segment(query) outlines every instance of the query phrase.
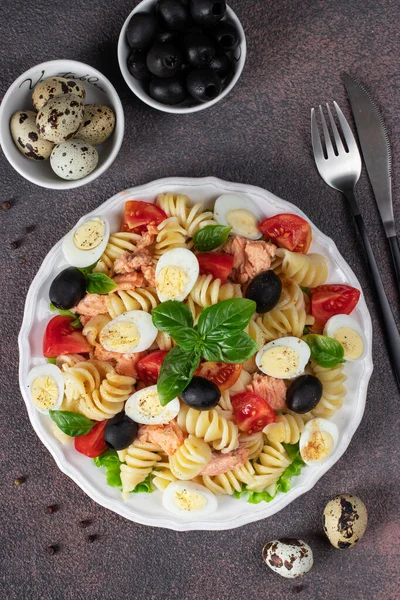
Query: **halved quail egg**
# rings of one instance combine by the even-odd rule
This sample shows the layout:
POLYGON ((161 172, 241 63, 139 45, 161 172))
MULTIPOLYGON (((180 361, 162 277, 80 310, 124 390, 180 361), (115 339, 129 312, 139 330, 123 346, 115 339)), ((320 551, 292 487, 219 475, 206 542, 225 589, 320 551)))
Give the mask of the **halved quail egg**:
POLYGON ((70 232, 66 236, 63 242, 63 251, 65 258, 69 264, 79 268, 83 268, 92 265, 98 261, 102 255, 107 245, 110 234, 110 229, 108 221, 104 218, 100 216, 92 216, 70 232))
POLYGON ((189 294, 193 288, 197 280, 199 273, 199 263, 194 253, 187 249, 183 248, 175 248, 162 255, 157 264, 156 271, 156 288, 159 299, 163 302, 169 300, 183 301, 189 294))
POLYGON ((305 426, 304 430, 301 435, 299 445, 301 457, 306 464, 311 465, 322 463, 330 456, 337 445, 339 438, 339 432, 337 426, 331 421, 321 418, 316 418, 309 421, 305 426))
POLYGON ((100 342, 106 350, 126 354, 141 352, 149 348, 153 343, 157 337, 158 331, 153 324, 151 315, 141 310, 134 310, 122 314, 111 321, 103 328, 100 334, 100 342))
POLYGON ((247 197, 233 194, 223 194, 216 200, 214 208, 214 216, 217 222, 223 225, 232 227, 232 233, 239 235, 248 239, 255 240, 261 238, 262 234, 258 228, 259 222, 264 218, 257 206, 247 197))
POLYGON ((43 414, 48 414, 49 409, 56 410, 61 406, 63 400, 64 390, 64 379, 61 370, 54 364, 47 363, 42 365, 37 366, 31 369, 28 376, 28 386, 33 403, 36 409, 43 414))
POLYGON ((256 355, 256 364, 261 371, 273 377, 281 379, 291 379, 302 374, 310 358, 310 348, 305 342, 296 337, 289 336, 272 341, 263 346, 256 355))
POLYGON ((142 389, 134 393, 127 401, 125 405, 125 414, 137 423, 151 425, 168 423, 178 415, 180 408, 180 403, 178 398, 174 399, 165 406, 161 406, 157 390, 157 385, 153 385, 142 389))
POLYGON ((183 519, 191 520, 194 518, 204 517, 215 511, 218 505, 216 497, 205 486, 191 482, 176 481, 169 484, 163 494, 162 500, 164 508, 183 519))
POLYGON ((339 342, 344 347, 344 359, 350 361, 360 360, 364 358, 366 354, 367 344, 365 336, 359 323, 351 316, 344 314, 339 314, 330 318, 327 322, 324 329, 324 335, 332 338, 339 342))

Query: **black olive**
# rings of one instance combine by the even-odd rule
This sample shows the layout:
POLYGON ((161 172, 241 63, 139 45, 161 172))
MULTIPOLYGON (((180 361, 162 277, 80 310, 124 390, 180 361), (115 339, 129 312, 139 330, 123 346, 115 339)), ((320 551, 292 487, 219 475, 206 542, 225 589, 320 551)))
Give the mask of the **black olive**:
POLYGON ((219 22, 225 14, 226 10, 226 0, 190 0, 189 6, 191 15, 194 20, 195 21, 207 27, 211 26, 219 22))
POLYGON ((190 18, 188 8, 181 0, 158 0, 156 10, 161 23, 168 29, 172 31, 183 31, 188 26, 190 18))
POLYGON ((182 63, 182 57, 181 53, 173 44, 165 42, 167 43, 157 43, 151 48, 147 56, 147 66, 151 73, 157 77, 166 78, 171 77, 179 73, 182 63))
POLYGON ((225 52, 232 51, 238 47, 240 41, 239 34, 236 28, 230 23, 224 21, 209 29, 209 32, 212 37, 217 43, 221 49, 225 52))
POLYGON ((221 396, 221 392, 216 384, 209 380, 199 376, 194 376, 189 384, 181 394, 182 400, 190 407, 200 411, 210 410, 217 405, 221 396))
POLYGON ((193 66, 198 67, 206 66, 214 59, 216 52, 214 43, 212 40, 202 33, 193 32, 185 36, 184 41, 184 49, 188 60, 193 66))
POLYGON ((151 78, 151 74, 147 66, 146 61, 146 53, 142 51, 136 49, 132 49, 128 57, 127 62, 128 69, 132 76, 139 80, 146 80, 151 78))
POLYGON ((261 314, 269 311, 277 305, 282 291, 282 283, 279 277, 271 270, 260 273, 260 274, 253 278, 253 279, 249 284, 246 291, 246 298, 250 299, 256 302, 256 311, 261 314))
POLYGON ((128 45, 132 48, 141 49, 145 49, 150 47, 156 35, 158 27, 157 21, 154 15, 149 13, 139 12, 133 15, 129 22, 126 33, 128 45))
POLYGON ((168 42, 177 45, 178 40, 177 35, 175 32, 169 31, 161 31, 156 37, 155 43, 159 42, 162 43, 168 42))
POLYGON ((208 68, 197 69, 188 74, 186 81, 187 89, 193 98, 201 102, 206 102, 214 99, 220 94, 222 87, 221 79, 219 77, 215 72, 208 68))
POLYGON ((68 267, 59 273, 50 286, 49 294, 50 302, 57 308, 64 310, 68 310, 76 306, 85 295, 86 293, 86 281, 82 272, 75 267, 68 267))
POLYGON ((312 375, 303 375, 294 380, 294 381, 289 388, 286 395, 286 401, 288 408, 294 412, 301 414, 307 413, 316 407, 322 396, 323 391, 323 387, 319 379, 312 375))
POLYGON ((224 79, 233 72, 233 66, 232 62, 229 58, 225 53, 218 53, 211 62, 209 66, 212 70, 216 71, 221 79, 224 79))
POLYGON ((180 76, 164 79, 154 77, 150 82, 149 91, 150 96, 155 100, 163 104, 170 105, 174 105, 182 103, 186 99, 187 95, 184 79, 180 76))
POLYGON ((104 430, 104 440, 108 447, 115 450, 122 450, 128 447, 135 439, 138 433, 138 424, 128 417, 124 412, 117 413, 113 418, 108 420, 104 430))

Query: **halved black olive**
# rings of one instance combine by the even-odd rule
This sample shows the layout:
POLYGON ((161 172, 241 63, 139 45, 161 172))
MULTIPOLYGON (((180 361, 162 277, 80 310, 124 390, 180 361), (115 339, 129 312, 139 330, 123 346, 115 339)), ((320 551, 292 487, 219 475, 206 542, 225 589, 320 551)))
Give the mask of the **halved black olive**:
POLYGON ((133 15, 129 22, 126 33, 128 43, 131 48, 144 49, 150 47, 156 35, 158 27, 157 21, 154 15, 150 13, 138 12, 133 15))
POLYGON ((115 450, 122 450, 126 448, 136 439, 138 432, 138 424, 128 417, 124 412, 118 413, 112 418, 107 421, 104 431, 104 440, 108 447, 115 450))
POLYGON ((181 394, 182 400, 190 407, 200 411, 210 410, 217 405, 221 396, 221 393, 217 385, 208 379, 198 376, 194 376, 189 384, 181 394))
POLYGON ((85 295, 86 293, 86 281, 82 272, 75 267, 68 267, 59 273, 53 281, 50 287, 49 294, 50 302, 57 308, 64 310, 68 310, 76 306, 85 295))
POLYGON ((272 270, 268 270, 261 273, 255 277, 253 279, 249 284, 246 291, 246 298, 250 299, 256 302, 256 311, 262 314, 267 312, 274 308, 278 302, 282 291, 282 283, 280 279, 272 270))
POLYGON ((319 379, 315 376, 306 374, 299 377, 293 381, 288 390, 286 396, 286 402, 289 409, 296 413, 303 414, 313 410, 321 399, 323 391, 323 386, 319 379))

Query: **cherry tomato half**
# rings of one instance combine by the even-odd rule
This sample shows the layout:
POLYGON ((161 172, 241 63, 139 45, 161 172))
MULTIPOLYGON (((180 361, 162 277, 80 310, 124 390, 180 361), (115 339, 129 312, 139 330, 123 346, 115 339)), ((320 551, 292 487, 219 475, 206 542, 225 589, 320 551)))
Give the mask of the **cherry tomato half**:
POLYGON ((220 391, 225 391, 235 384, 241 374, 242 368, 242 364, 235 364, 219 362, 203 362, 198 368, 195 373, 195 375, 206 378, 214 383, 219 387, 220 391))
POLYGON ((350 314, 356 306, 360 297, 360 291, 352 286, 341 284, 329 284, 319 286, 311 290, 311 313, 315 319, 315 323, 314 327, 321 330, 329 318, 337 314, 350 314))
POLYGON ((270 240, 279 247, 288 249, 288 250, 301 253, 306 253, 310 246, 312 239, 312 232, 309 223, 299 216, 294 214, 284 213, 263 220, 260 224, 259 228, 265 238, 270 240))
POLYGON ((148 386, 153 385, 156 383, 159 375, 162 363, 168 351, 161 350, 157 350, 145 356, 138 361, 136 368, 137 368, 138 378, 142 381, 148 386))
POLYGON ((264 399, 256 393, 250 392, 242 392, 231 397, 235 419, 240 430, 250 434, 262 431, 265 426, 276 421, 276 416, 274 411, 264 399))
POLYGON ((46 328, 43 341, 43 355, 47 358, 54 358, 62 354, 88 353, 92 350, 92 346, 83 335, 82 333, 70 324, 74 321, 74 317, 58 315, 51 319, 46 328))
POLYGON ((121 227, 121 231, 133 232, 139 234, 140 234, 146 231, 148 225, 158 225, 167 218, 166 213, 160 208, 154 204, 142 201, 134 201, 133 200, 125 202, 125 209, 121 227))
POLYGON ((100 455, 108 449, 108 447, 104 439, 104 430, 108 421, 107 419, 97 423, 88 434, 74 438, 74 446, 77 451, 89 457, 94 458, 100 455))
POLYGON ((201 275, 206 275, 211 274, 214 279, 220 279, 223 284, 230 274, 232 270, 234 259, 233 255, 225 253, 209 252, 204 252, 196 255, 199 262, 201 275))

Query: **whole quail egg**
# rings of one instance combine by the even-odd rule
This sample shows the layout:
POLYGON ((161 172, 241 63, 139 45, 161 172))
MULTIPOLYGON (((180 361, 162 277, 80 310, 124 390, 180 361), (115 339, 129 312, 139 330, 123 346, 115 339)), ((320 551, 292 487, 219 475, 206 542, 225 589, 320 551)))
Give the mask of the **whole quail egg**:
POLYGON ((305 575, 313 567, 313 554, 309 545, 300 539, 284 538, 278 540, 273 540, 265 545, 262 552, 263 559, 269 568, 275 572, 286 578, 294 578, 305 575))
POLYGON ((37 111, 38 111, 51 99, 57 96, 64 95, 72 93, 79 97, 83 101, 86 95, 85 88, 79 83, 71 79, 67 79, 63 77, 54 76, 46 79, 38 83, 35 88, 32 95, 32 102, 37 111))
POLYGON ((80 140, 76 139, 66 141, 56 145, 53 150, 50 157, 50 165, 54 172, 61 178, 69 180, 78 180, 90 174, 96 168, 98 161, 98 154, 95 148, 89 144, 80 140))
POLYGON ((13 140, 19 151, 26 157, 34 161, 46 160, 50 157, 54 144, 39 137, 36 127, 36 113, 32 111, 17 111, 12 117, 10 123, 10 129, 13 140))
POLYGON ((58 96, 51 99, 42 107, 38 113, 36 120, 37 131, 41 137, 56 144, 69 139, 75 134, 82 122, 84 109, 82 101, 79 97, 74 94, 65 94, 67 95, 58 96))
POLYGON ((77 132, 75 137, 88 143, 94 146, 100 145, 108 139, 114 130, 115 124, 115 115, 110 107, 102 105, 91 104, 84 106, 84 113, 82 123, 77 132))
POLYGON ((334 547, 338 549, 347 549, 355 546, 359 540, 364 535, 367 525, 367 510, 365 504, 359 497, 349 494, 340 494, 328 502, 324 510, 323 517, 323 528, 329 540, 334 547))

